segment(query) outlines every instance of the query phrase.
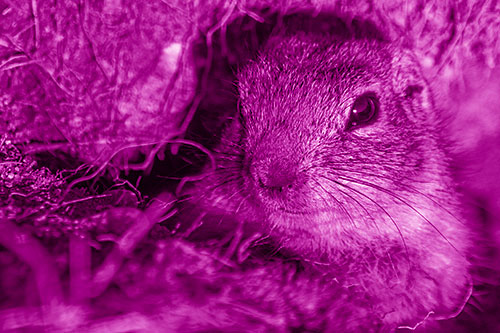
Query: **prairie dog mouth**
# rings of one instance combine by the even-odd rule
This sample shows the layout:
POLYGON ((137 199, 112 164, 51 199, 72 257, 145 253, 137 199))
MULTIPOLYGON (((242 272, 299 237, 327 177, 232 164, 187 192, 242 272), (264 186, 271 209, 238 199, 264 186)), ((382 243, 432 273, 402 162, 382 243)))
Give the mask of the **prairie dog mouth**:
POLYGON ((323 207, 315 209, 309 210, 295 210, 282 207, 280 207, 276 210, 281 213, 285 213, 289 215, 313 216, 323 213, 329 210, 328 207, 323 207))
POLYGON ((312 211, 307 211, 303 210, 303 211, 296 210, 292 210, 281 207, 280 208, 279 206, 278 211, 286 213, 292 215, 312 215, 316 212, 312 211))

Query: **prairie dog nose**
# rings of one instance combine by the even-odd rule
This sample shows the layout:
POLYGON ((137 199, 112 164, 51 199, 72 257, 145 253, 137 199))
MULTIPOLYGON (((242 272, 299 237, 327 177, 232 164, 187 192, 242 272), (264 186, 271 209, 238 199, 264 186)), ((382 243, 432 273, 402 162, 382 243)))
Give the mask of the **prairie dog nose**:
POLYGON ((252 176, 257 186, 264 189, 281 192, 298 186, 299 164, 295 159, 287 153, 283 151, 276 152, 273 148, 273 151, 269 151, 259 156, 255 156, 253 160, 250 168, 252 176))
POLYGON ((258 163, 255 169, 256 171, 255 178, 258 183, 259 187, 277 190, 281 192, 285 188, 292 188, 297 179, 296 171, 297 167, 292 165, 286 161, 273 161, 269 163, 258 163))

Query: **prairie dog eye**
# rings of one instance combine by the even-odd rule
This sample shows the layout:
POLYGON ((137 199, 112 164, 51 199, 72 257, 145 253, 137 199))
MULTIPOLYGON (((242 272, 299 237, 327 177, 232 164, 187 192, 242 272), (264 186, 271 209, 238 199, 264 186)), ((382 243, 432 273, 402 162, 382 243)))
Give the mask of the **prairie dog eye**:
POLYGON ((355 127, 366 125, 370 123, 375 119, 378 112, 379 104, 377 97, 373 94, 363 94, 365 95, 358 96, 354 102, 351 109, 349 120, 347 128, 349 129, 355 127))

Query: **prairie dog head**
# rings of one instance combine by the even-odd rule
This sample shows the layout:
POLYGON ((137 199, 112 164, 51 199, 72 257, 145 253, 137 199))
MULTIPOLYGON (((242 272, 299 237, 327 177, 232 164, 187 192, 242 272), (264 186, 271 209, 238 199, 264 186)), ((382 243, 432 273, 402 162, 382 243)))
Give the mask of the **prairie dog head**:
POLYGON ((404 246, 414 238, 425 235, 441 243, 448 243, 440 232, 453 231, 457 222, 436 204, 447 205, 453 202, 455 194, 447 171, 447 161, 439 140, 439 128, 425 82, 418 74, 418 68, 409 55, 376 41, 364 40, 334 41, 311 37, 305 34, 283 38, 272 38, 257 60, 250 63, 239 72, 238 83, 241 100, 239 118, 226 133, 225 141, 236 142, 241 152, 241 189, 253 206, 263 211, 277 228, 297 240, 297 232, 321 241, 302 245, 315 252, 322 254, 332 249, 355 247, 378 238, 384 238, 404 246))
MULTIPOLYGON (((209 189, 203 196, 213 209, 220 210, 248 223, 262 223, 281 247, 309 261, 320 261, 342 267, 346 280, 352 282, 367 280, 368 293, 381 298, 402 294, 409 300, 408 313, 423 313, 430 310, 454 311, 462 303, 468 282, 467 264, 465 253, 468 246, 467 229, 463 222, 457 193, 450 175, 445 146, 440 137, 439 118, 433 106, 428 87, 410 53, 377 40, 329 38, 305 33, 273 36, 256 59, 241 68, 237 75, 240 100, 238 114, 224 132, 218 149, 216 172, 209 176, 205 183, 209 189), (391 293, 379 292, 390 285, 391 293)), ((412 316, 396 312, 390 320, 396 322, 412 316)))

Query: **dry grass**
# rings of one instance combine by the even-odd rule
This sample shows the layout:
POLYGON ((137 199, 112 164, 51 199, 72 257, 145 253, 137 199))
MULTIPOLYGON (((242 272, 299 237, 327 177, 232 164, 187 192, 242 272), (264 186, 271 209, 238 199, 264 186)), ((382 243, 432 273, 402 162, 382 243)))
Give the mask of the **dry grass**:
MULTIPOLYGON (((339 10, 345 15, 368 17, 385 28, 392 39, 413 48, 438 92, 440 107, 456 106, 456 97, 471 92, 480 100, 482 88, 473 85, 475 80, 484 80, 496 88, 499 81, 491 76, 498 63, 500 9, 491 1, 389 1, 338 1, 314 0, 307 4, 301 1, 134 1, 25 1, 3 0, 0 4, 0 145, 0 291, 1 299, 0 326, 2 331, 24 330, 111 332, 142 331, 149 332, 209 330, 219 326, 238 331, 285 330, 285 326, 306 329, 328 329, 328 315, 341 317, 350 311, 328 300, 347 297, 345 288, 322 276, 300 276, 292 263, 249 256, 249 251, 260 239, 258 234, 244 240, 236 231, 217 243, 201 242, 196 244, 166 234, 168 230, 158 224, 176 214, 174 194, 166 194, 147 201, 136 187, 123 177, 123 171, 149 172, 155 157, 160 156, 167 146, 175 153, 180 145, 190 145, 209 155, 205 148, 184 139, 184 134, 199 104, 216 53, 211 51, 215 44, 224 45, 227 25, 245 15, 261 21, 265 8, 284 14, 307 10, 339 10), (54 159, 67 161, 71 167, 57 169, 37 165, 35 158, 40 153, 52 153, 54 159), (193 44, 206 41, 208 52, 205 56, 193 54, 193 44), (108 182, 103 191, 102 178, 108 182)), ((468 108, 453 126, 459 129, 477 117, 477 108, 468 108)), ((484 122, 475 122, 476 143, 463 148, 473 151, 482 141, 484 122)), ((485 115, 498 122, 490 134, 496 136, 500 127, 495 107, 485 115)), ((350 303, 364 302, 361 296, 350 303)))

